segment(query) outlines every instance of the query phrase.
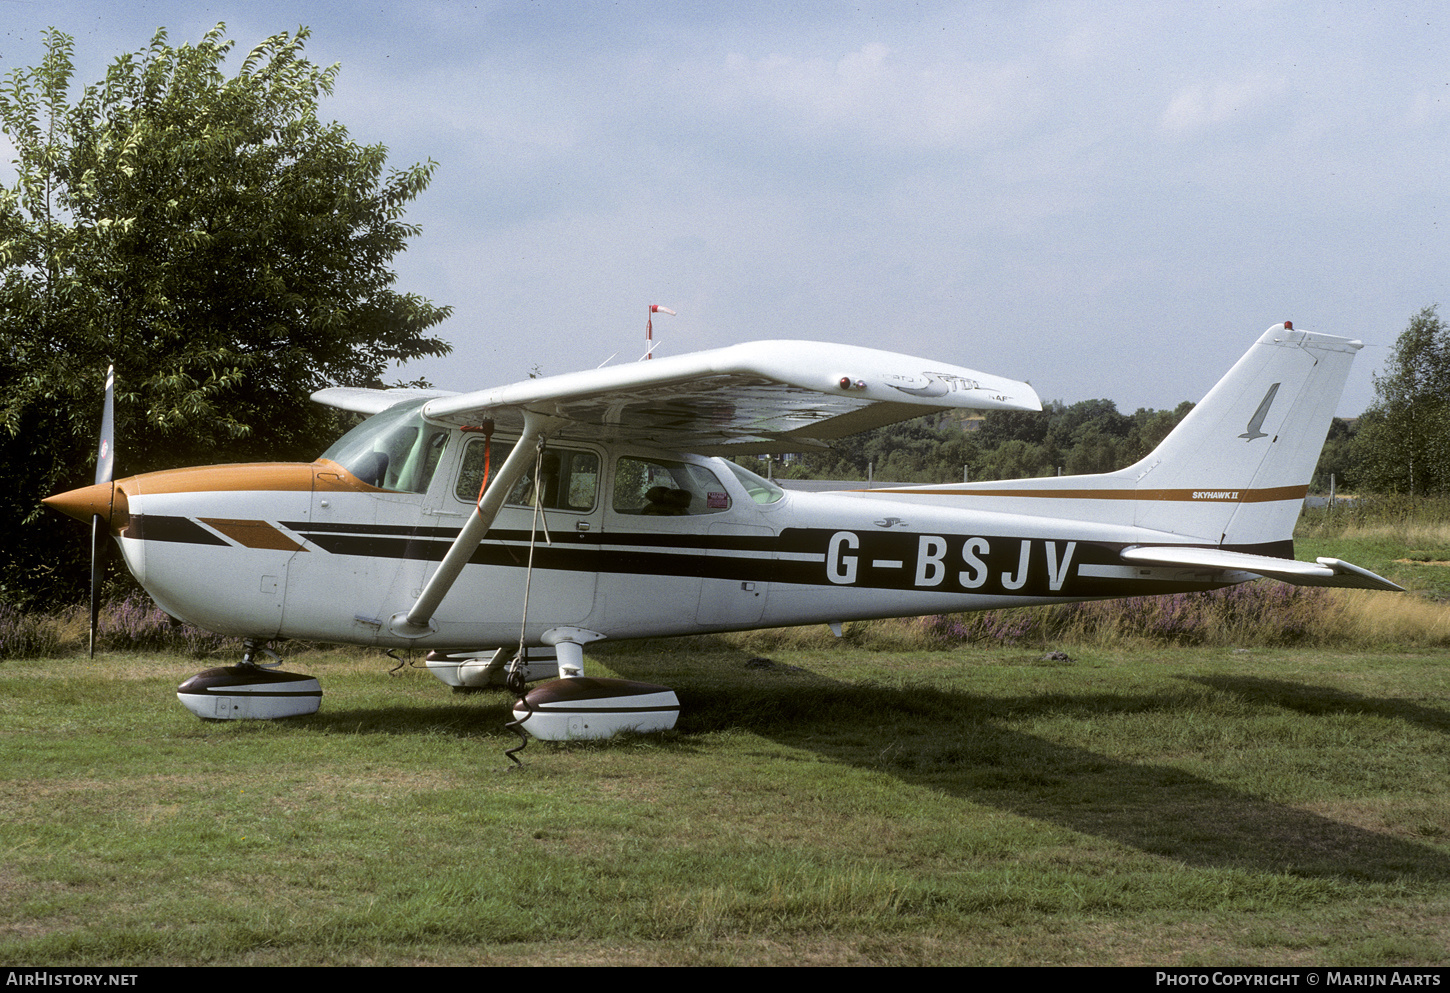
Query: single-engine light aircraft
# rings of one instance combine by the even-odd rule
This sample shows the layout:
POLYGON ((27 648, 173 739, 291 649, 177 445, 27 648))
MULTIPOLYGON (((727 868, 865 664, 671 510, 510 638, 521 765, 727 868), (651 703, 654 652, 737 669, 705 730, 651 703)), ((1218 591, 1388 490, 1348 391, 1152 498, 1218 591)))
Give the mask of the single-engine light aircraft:
POLYGON ((672 726, 679 705, 668 687, 584 676, 584 645, 600 639, 693 634, 844 621, 1214 589, 1263 577, 1301 585, 1400 590, 1394 583, 1341 560, 1295 561, 1291 534, 1358 342, 1284 325, 1271 326, 1151 455, 1126 468, 1105 474, 815 493, 789 492, 727 460, 729 455, 802 452, 850 434, 942 409, 1041 410, 1030 385, 952 365, 868 348, 800 341, 763 341, 458 394, 404 389, 328 388, 313 400, 370 416, 310 464, 272 463, 183 468, 111 480, 108 436, 95 485, 46 499, 56 509, 110 531, 133 575, 168 614, 246 642, 242 664, 199 674, 178 690, 183 703, 203 717, 276 717, 316 711, 321 693, 315 679, 267 668, 268 642, 292 638, 427 650, 431 671, 454 687, 512 684, 522 725, 538 737, 589 737, 672 726), (525 694, 524 679, 559 676, 525 694))

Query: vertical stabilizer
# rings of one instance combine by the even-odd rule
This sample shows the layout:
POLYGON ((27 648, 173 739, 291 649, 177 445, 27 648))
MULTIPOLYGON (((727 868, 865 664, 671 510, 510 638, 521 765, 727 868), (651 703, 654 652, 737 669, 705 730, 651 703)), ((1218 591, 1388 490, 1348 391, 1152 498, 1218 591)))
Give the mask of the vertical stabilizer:
POLYGON ((1114 475, 1136 477, 1135 525, 1243 550, 1292 555, 1292 532, 1353 359, 1362 343, 1350 339, 1296 330, 1288 323, 1270 328, 1161 444, 1144 460, 1114 475))

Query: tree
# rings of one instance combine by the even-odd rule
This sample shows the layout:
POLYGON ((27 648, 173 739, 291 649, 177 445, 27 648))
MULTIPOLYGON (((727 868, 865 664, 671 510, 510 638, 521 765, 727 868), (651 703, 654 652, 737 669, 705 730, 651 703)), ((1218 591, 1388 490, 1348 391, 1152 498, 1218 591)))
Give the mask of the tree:
POLYGON ((1355 439, 1359 483, 1372 491, 1416 494, 1442 493, 1450 488, 1450 327, 1440 316, 1434 304, 1416 313, 1398 339, 1382 374, 1374 377, 1375 400, 1361 421, 1355 439))
POLYGON ((405 207, 427 187, 435 163, 388 171, 384 147, 356 145, 342 125, 319 120, 318 100, 331 92, 338 67, 320 68, 302 58, 308 30, 275 35, 254 48, 231 78, 222 71, 233 45, 220 24, 195 45, 170 46, 162 30, 145 51, 117 57, 102 80, 71 100, 73 39, 52 29, 41 65, 10 72, 0 88, 0 127, 17 150, 17 181, 0 192, 0 461, 8 476, 0 542, 0 598, 14 600, 58 587, 37 500, 47 492, 86 483, 107 361, 117 369, 117 445, 125 473, 189 463, 266 458, 313 458, 331 428, 329 413, 306 399, 323 385, 378 385, 392 363, 449 352, 449 344, 425 333, 450 311, 395 288, 391 260, 419 230, 404 220, 405 207))

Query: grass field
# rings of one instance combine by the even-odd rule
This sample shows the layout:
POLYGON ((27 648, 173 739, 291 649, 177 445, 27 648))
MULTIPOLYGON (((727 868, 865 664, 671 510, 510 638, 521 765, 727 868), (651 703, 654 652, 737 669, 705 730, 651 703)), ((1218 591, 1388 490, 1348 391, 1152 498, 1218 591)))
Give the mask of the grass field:
POLYGON ((174 700, 175 684, 211 661, 127 654, 0 663, 0 960, 8 964, 1028 964, 1443 964, 1450 956, 1450 680, 1440 651, 1343 652, 1322 648, 1068 647, 1072 661, 1044 661, 1042 647, 898 651, 779 643, 767 668, 745 664, 760 644, 700 639, 615 645, 591 653, 590 672, 660 681, 677 688, 685 711, 672 734, 589 745, 529 744, 523 771, 507 771, 504 695, 457 696, 418 668, 388 676, 383 657, 330 651, 289 658, 287 667, 320 676, 326 695, 320 714, 284 722, 200 723, 174 700))

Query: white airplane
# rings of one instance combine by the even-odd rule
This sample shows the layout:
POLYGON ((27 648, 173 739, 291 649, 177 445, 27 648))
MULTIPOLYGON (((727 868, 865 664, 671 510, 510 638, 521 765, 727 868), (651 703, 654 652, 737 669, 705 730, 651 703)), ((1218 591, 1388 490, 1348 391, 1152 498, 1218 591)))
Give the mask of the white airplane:
POLYGON ((322 389, 314 400, 371 416, 310 464, 270 463, 175 469, 111 481, 108 466, 96 485, 48 498, 50 507, 109 527, 131 572, 167 614, 247 641, 243 664, 205 672, 181 685, 182 702, 204 717, 271 717, 313 712, 321 699, 317 681, 256 664, 267 643, 290 638, 429 650, 429 668, 451 686, 480 686, 558 671, 515 705, 523 726, 539 737, 589 737, 672 725, 679 705, 667 687, 583 677, 585 644, 601 639, 694 634, 844 621, 1214 589, 1266 576, 1293 584, 1400 590, 1390 581, 1340 560, 1294 561, 1292 531, 1358 341, 1296 329, 1289 322, 1271 327, 1150 456, 1107 474, 819 493, 787 492, 721 456, 800 452, 853 433, 944 408, 1041 410, 1031 386, 957 366, 866 348, 797 341, 766 341, 464 393, 350 388, 322 389))

